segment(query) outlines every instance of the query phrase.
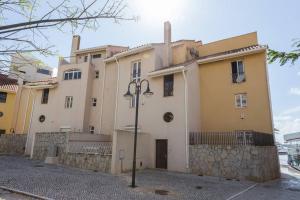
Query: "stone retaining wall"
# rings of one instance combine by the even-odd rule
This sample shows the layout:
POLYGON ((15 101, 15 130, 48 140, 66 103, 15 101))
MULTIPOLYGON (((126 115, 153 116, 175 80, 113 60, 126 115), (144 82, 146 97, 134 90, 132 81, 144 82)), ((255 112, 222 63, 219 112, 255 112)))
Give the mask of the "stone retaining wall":
POLYGON ((104 172, 110 172, 111 166, 111 155, 90 154, 82 153, 71 153, 61 152, 63 153, 59 153, 59 157, 58 159, 60 164, 83 169, 94 170, 104 172))
MULTIPOLYGON (((69 133, 53 132, 51 133, 36 133, 35 138, 32 158, 39 160, 45 160, 47 156, 51 155, 52 156, 57 156, 52 154, 53 147, 58 146, 57 152, 58 160, 59 164, 66 165, 73 167, 84 169, 95 170, 105 172, 110 172, 111 164, 111 154, 100 154, 95 153, 93 154, 89 153, 75 152, 69 152, 69 144, 73 143, 68 141, 70 137, 69 133)), ((105 143, 105 148, 107 145, 105 143)))
POLYGON ((65 147, 66 147, 67 135, 66 133, 56 132, 53 132, 49 133, 36 133, 34 143, 34 145, 32 157, 34 159, 41 160, 45 160, 45 159, 47 156, 49 147, 54 146, 58 146, 60 151, 64 151, 65 147))
POLYGON ((5 154, 22 155, 24 154, 26 142, 27 134, 4 134, 0 135, 0 154, 5 154))
POLYGON ((192 173, 203 175, 212 176, 216 176, 234 179, 243 179, 260 182, 276 179, 280 177, 279 160, 278 162, 277 148, 274 146, 233 146, 211 145, 190 145, 190 168, 192 173))

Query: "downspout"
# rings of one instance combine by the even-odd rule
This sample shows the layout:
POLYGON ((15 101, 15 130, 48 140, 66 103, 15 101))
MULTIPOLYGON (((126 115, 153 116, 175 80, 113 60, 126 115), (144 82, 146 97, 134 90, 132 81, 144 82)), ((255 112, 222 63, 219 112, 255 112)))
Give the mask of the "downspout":
MULTIPOLYGON (((32 123, 32 119, 34 111, 35 105, 35 96, 33 96, 32 113, 31 111, 29 126, 27 138, 25 150, 26 149, 28 148, 28 143, 31 137, 29 137, 29 134, 31 134, 32 123)), ((30 157, 32 158, 34 143, 35 138, 35 134, 33 134, 32 140, 30 153, 30 157)))
POLYGON ((120 74, 120 70, 119 63, 116 56, 115 58, 114 56, 117 66, 117 78, 116 93, 116 97, 115 95, 116 100, 115 104, 114 119, 113 131, 112 150, 112 156, 111 169, 111 173, 114 174, 118 173, 116 166, 117 154, 117 130, 116 132, 117 126, 117 118, 118 102, 119 84, 120 74))
POLYGON ((101 102, 100 109, 101 107, 100 120, 100 129, 99 131, 101 135, 102 132, 102 123, 103 111, 104 95, 105 84, 106 74, 106 63, 104 66, 103 78, 102 89, 101 102))
POLYGON ((26 122, 28 110, 29 105, 29 101, 31 94, 31 87, 28 95, 27 102, 27 103, 25 111, 25 115, 23 124, 22 133, 24 133, 26 122))
POLYGON ((188 173, 189 165, 189 139, 188 122, 188 107, 187 102, 188 104, 188 98, 187 94, 188 94, 187 80, 184 68, 182 71, 182 73, 184 80, 184 101, 185 117, 185 135, 186 135, 185 139, 186 147, 185 151, 186 161, 186 169, 188 173))
POLYGON ((20 91, 21 89, 19 96, 18 98, 17 96, 18 102, 16 102, 18 105, 14 107, 17 107, 16 116, 13 122, 14 123, 13 125, 14 131, 16 131, 18 122, 18 117, 20 108, 20 104, 23 90, 23 86, 21 84, 21 88, 19 84, 18 87, 20 87, 20 91))
POLYGON ((117 126, 116 127, 117 117, 118 101, 119 87, 120 71, 119 63, 117 59, 117 57, 114 57, 117 64, 117 80, 116 95, 116 99, 115 108, 114 123, 114 131, 116 130, 117 126))

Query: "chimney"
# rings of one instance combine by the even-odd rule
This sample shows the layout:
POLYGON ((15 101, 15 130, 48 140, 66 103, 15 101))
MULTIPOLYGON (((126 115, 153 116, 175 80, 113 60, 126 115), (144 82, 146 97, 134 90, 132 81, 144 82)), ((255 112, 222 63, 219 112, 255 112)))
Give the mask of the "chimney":
POLYGON ((79 50, 80 46, 80 36, 78 35, 74 35, 72 39, 71 51, 70 56, 71 58, 70 59, 71 63, 76 63, 76 58, 73 56, 75 56, 74 52, 77 50, 79 50))
POLYGON ((164 35, 165 51, 165 59, 164 66, 170 66, 172 63, 172 55, 171 38, 171 25, 169 21, 165 21, 167 22, 164 22, 164 35))
POLYGON ((167 22, 164 22, 164 43, 168 44, 171 43, 171 25, 169 21, 165 21, 167 22))

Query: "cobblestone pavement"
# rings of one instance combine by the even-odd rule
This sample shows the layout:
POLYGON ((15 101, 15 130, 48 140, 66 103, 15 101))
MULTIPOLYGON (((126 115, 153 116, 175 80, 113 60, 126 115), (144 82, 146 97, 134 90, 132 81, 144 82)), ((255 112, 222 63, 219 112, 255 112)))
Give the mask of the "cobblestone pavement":
POLYGON ((36 199, 23 195, 11 192, 6 190, 0 189, 0 200, 36 200, 36 199))
POLYGON ((172 199, 225 200, 233 199, 280 200, 282 199, 299 200, 300 192, 300 180, 287 174, 283 179, 255 185, 253 182, 221 179, 213 177, 204 177, 188 174, 170 172, 154 170, 145 170, 137 172, 137 183, 138 187, 134 189, 128 187, 131 181, 129 173, 121 176, 115 176, 108 174, 53 165, 48 165, 39 161, 35 161, 22 157, 4 156, 0 156, 0 186, 3 186, 55 199, 107 199, 111 200, 116 199, 172 199), (161 190, 156 192, 165 193, 168 191, 167 195, 156 194, 154 190, 161 190), (248 191, 244 190, 251 187, 248 191), (233 196, 240 193, 240 195, 233 196))

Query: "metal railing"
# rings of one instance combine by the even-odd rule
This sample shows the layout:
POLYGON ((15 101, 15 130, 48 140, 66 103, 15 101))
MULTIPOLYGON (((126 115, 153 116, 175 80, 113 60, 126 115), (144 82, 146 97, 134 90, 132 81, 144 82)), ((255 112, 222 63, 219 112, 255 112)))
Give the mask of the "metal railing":
POLYGON ((203 144, 214 145, 234 145, 243 146, 247 145, 258 146, 274 146, 274 139, 272 134, 252 131, 233 131, 229 132, 190 132, 189 137, 189 141, 190 145, 199 145, 203 144))
POLYGON ((91 154, 110 155, 112 154, 112 143, 110 142, 95 142, 75 143, 71 142, 67 144, 67 152, 70 153, 80 153, 91 154))

